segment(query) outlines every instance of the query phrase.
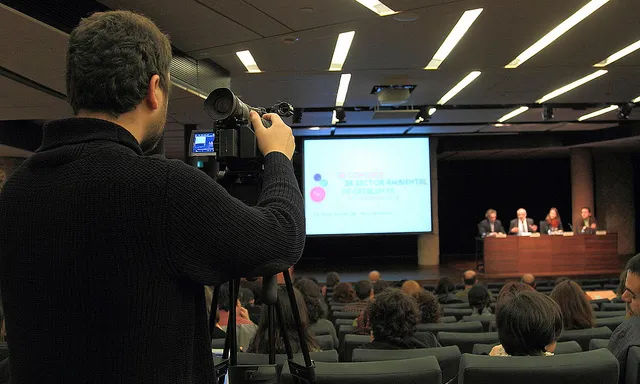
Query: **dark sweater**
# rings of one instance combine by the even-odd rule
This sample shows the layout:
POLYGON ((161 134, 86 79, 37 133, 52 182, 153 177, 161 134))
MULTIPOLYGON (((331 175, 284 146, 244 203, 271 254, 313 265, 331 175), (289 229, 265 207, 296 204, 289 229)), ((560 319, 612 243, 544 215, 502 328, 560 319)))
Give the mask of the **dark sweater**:
POLYGON ((305 238, 303 203, 291 162, 281 153, 266 155, 263 187, 257 207, 245 206, 202 172, 179 161, 157 156, 144 156, 135 138, 120 126, 99 119, 68 119, 53 122, 45 126, 41 148, 10 176, 0 196, 0 278, 11 359, 11 371, 16 383, 213 383, 213 369, 203 284, 215 285, 230 277, 282 271, 300 258, 305 238))
POLYGON ((616 329, 611 336, 608 347, 612 354, 618 359, 620 370, 619 381, 621 384, 625 382, 626 365, 629 348, 633 346, 640 346, 640 317, 636 316, 632 316, 616 328, 616 329))

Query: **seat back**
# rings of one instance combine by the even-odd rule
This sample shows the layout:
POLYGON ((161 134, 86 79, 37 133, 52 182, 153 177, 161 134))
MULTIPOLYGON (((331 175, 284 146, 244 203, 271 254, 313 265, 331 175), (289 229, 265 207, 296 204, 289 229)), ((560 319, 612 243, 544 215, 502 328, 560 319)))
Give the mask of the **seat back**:
POLYGON ((624 322, 627 318, 626 316, 620 316, 616 317, 596 318, 596 325, 597 327, 601 327, 605 326, 609 328, 612 332, 614 332, 618 326, 624 322))
POLYGON ((430 332, 436 335, 440 332, 444 331, 449 332, 459 332, 476 333, 483 332, 483 328, 482 324, 478 321, 474 321, 470 322, 442 323, 418 324, 417 327, 417 332, 430 332))
POLYGON ((463 354, 460 365, 459 376, 459 383, 464 384, 526 383, 531 384, 547 384, 551 383, 578 384, 618 383, 618 363, 615 357, 607 350, 600 350, 561 355, 547 356, 533 356, 501 358, 497 357, 463 354))
MULTIPOLYGON (((390 383, 399 384, 434 383, 442 383, 442 373, 435 356, 426 356, 412 359, 380 361, 372 362, 342 363, 336 364, 319 362, 315 363, 316 384, 386 384, 390 383)), ((284 364, 280 379, 282 384, 294 384, 294 378, 291 374, 288 362, 284 364)))
POLYGON ((607 349, 608 348, 609 340, 607 339, 591 339, 589 343, 589 350, 593 350, 603 348, 607 349))
POLYGON ((626 303, 615 303, 609 302, 611 303, 602 303, 601 306, 601 310, 604 311, 626 311, 626 303))
POLYGON ((453 323, 457 322, 457 319, 454 317, 456 316, 445 316, 441 317, 441 323, 453 323))
POLYGON ((338 319, 348 319, 355 320, 360 314, 360 312, 352 311, 347 312, 343 311, 338 311, 332 313, 333 318, 337 320, 338 319))
POLYGON ((442 308, 443 315, 446 316, 455 316, 457 320, 461 320, 463 316, 469 316, 473 314, 472 309, 468 307, 468 303, 466 308, 442 308))
POLYGON ((625 384, 636 384, 640 382, 640 346, 635 346, 630 348, 629 348, 627 357, 626 366, 625 372, 621 372, 620 375, 624 374, 625 384))
POLYGON ((427 356, 433 356, 437 358, 442 374, 443 383, 447 383, 456 377, 458 370, 461 357, 461 352, 457 346, 442 347, 421 349, 391 350, 355 349, 353 352, 352 358, 353 362, 382 361, 387 360, 401 360, 427 356))
POLYGON ((495 321, 495 315, 491 314, 492 315, 480 315, 464 316, 462 320, 464 322, 478 321, 482 324, 484 333, 485 332, 489 332, 490 331, 490 327, 491 321, 495 321))
POLYGON ((335 350, 339 347, 335 345, 334 344, 333 336, 329 334, 324 334, 326 335, 318 335, 314 336, 314 337, 319 348, 323 351, 335 350))
MULTIPOLYGON (((269 375, 270 371, 268 370, 269 356, 268 354, 247 353, 238 353, 238 366, 262 367, 266 366, 264 374, 269 375)), ((315 362, 338 363, 338 353, 334 350, 329 350, 331 351, 310 352, 310 358, 315 362)), ((276 354, 275 367, 276 378, 280 376, 283 366, 287 360, 287 354, 276 354)), ((304 360, 302 354, 294 354, 294 360, 298 363, 304 365, 304 360)), ((241 376, 237 382, 243 382, 244 380, 241 376)))
POLYGON ((618 317, 622 316, 626 316, 626 310, 624 311, 604 311, 600 310, 602 311, 597 311, 594 313, 596 318, 618 317))
POLYGON ((352 354, 355 349, 367 343, 371 342, 371 336, 367 335, 360 335, 346 334, 345 339, 344 357, 343 361, 348 362, 352 361, 352 354))
POLYGON ((354 319, 336 319, 335 322, 335 326, 338 327, 342 325, 347 325, 352 326, 354 322, 354 319))
POLYGON ((448 346, 456 345, 462 353, 472 353, 475 344, 497 344, 499 341, 497 332, 467 333, 445 332, 439 332, 437 338, 441 345, 448 346))
MULTIPOLYGON (((554 354, 561 354, 578 353, 583 351, 581 347, 577 342, 573 341, 569 341, 565 342, 558 342, 555 350, 554 354)), ((493 344, 474 344, 472 353, 480 355, 484 354, 488 355, 493 347, 499 345, 497 343, 493 344)))
POLYGON ((452 309, 469 309, 469 303, 461 302, 463 303, 454 303, 444 304, 440 304, 440 307, 443 309, 447 308, 452 309))
POLYGON ((589 344, 590 340, 595 339, 609 339, 612 333, 608 327, 599 327, 597 328, 593 328, 577 330, 567 330, 563 331, 558 341, 569 341, 573 340, 578 342, 584 351, 589 351, 589 344))

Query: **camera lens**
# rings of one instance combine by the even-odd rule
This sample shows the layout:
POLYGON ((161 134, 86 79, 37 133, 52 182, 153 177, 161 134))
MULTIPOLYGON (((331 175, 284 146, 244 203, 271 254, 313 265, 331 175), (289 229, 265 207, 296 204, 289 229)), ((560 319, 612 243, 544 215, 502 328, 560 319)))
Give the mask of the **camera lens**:
POLYGON ((217 112, 221 114, 225 114, 229 113, 232 107, 233 101, 234 100, 224 97, 219 97, 221 98, 217 98, 214 102, 214 108, 217 112))

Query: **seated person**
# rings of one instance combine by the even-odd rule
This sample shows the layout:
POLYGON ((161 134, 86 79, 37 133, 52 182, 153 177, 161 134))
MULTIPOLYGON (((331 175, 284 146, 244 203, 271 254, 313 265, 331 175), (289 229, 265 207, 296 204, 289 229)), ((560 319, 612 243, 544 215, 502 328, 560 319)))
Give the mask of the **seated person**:
POLYGON ((422 291, 413 293, 411 296, 415 299, 418 305, 421 315, 420 324, 437 323, 441 323, 441 309, 437 299, 432 293, 422 290, 422 291))
POLYGON ((455 294, 456 298, 457 298, 465 302, 468 301, 468 293, 471 288, 478 283, 477 273, 473 270, 466 270, 463 275, 463 280, 465 287, 463 291, 460 291, 455 294))
POLYGON ((570 280, 562 282, 555 286, 549 297, 553 299, 560 307, 563 317, 563 323, 564 329, 569 330, 593 328, 596 326, 595 315, 589 299, 587 295, 577 283, 570 280))
POLYGON ((552 207, 549 212, 544 221, 540 221, 540 232, 544 234, 563 233, 563 227, 562 222, 557 209, 552 207))
POLYGON ((325 281, 325 285, 322 289, 322 295, 326 297, 327 288, 331 288, 332 289, 340 282, 340 278, 337 272, 329 272, 326 277, 325 281))
POLYGON ((479 284, 475 284, 468 292, 468 301, 471 309, 473 310, 472 315, 488 315, 492 314, 490 308, 489 308, 491 301, 490 295, 488 289, 484 286, 479 284))
POLYGON ((332 303, 340 303, 344 304, 351 303, 358 301, 355 291, 350 283, 340 282, 335 286, 332 298, 332 303))
POLYGON ((521 278, 521 283, 523 283, 530 286, 535 290, 537 287, 536 280, 534 275, 530 273, 526 273, 528 274, 524 274, 521 278))
POLYGON ((594 216, 593 216, 589 207, 583 207, 581 210, 581 221, 575 225, 575 229, 579 231, 579 233, 586 234, 594 234, 597 229, 597 221, 594 216))
MULTIPOLYGON (((239 349, 246 351, 249 343, 256 333, 257 328, 256 324, 251 321, 248 311, 244 308, 243 308, 239 299, 236 299, 236 324, 237 344, 239 349)), ((229 313, 229 283, 225 283, 220 286, 218 299, 219 317, 217 322, 222 330, 226 332, 228 327, 229 313)))
POLYGON ((380 272, 376 270, 372 270, 368 275, 369 281, 373 284, 375 284, 383 278, 381 278, 381 274, 380 272))
POLYGON ((427 348, 440 346, 435 336, 431 332, 416 333, 416 326, 420 321, 420 312, 416 300, 410 297, 398 289, 390 288, 381 293, 371 303, 369 308, 372 331, 372 341, 359 347, 366 349, 379 349, 390 350, 427 348))
POLYGON ((510 228, 509 232, 512 234, 520 235, 520 234, 536 232, 538 228, 534 223, 534 220, 530 218, 527 218, 527 213, 525 209, 521 208, 517 210, 517 218, 510 221, 510 228))
POLYGON ((362 280, 357 282, 355 286, 355 291, 358 301, 345 305, 343 309, 344 312, 362 312, 368 307, 369 301, 373 296, 373 287, 371 282, 367 280, 362 280))
MULTIPOLYGON (((292 347, 293 353, 297 353, 301 352, 300 341, 292 307, 285 287, 279 287, 277 293, 278 300, 282 310, 285 330, 292 347)), ((264 354, 269 353, 269 331, 268 316, 262 316, 259 324, 258 329, 247 350, 250 353, 260 353, 264 354)), ((302 331, 310 352, 316 352, 320 350, 310 330, 306 307, 303 296, 298 290, 294 288, 294 295, 300 314, 302 331)), ((277 354, 282 354, 286 353, 284 342, 279 321, 277 316, 275 316, 275 349, 277 354)), ((267 314, 267 306, 263 305, 263 312, 267 314)))
POLYGON ((419 283, 414 280, 408 280, 404 282, 403 282, 401 286, 401 290, 406 294, 410 296, 415 293, 420 292, 424 290, 420 285, 419 283))
POLYGON ((453 282, 450 278, 446 277, 441 277, 437 284, 434 292, 437 297, 440 304, 462 303, 463 301, 455 296, 455 286, 453 282))
POLYGON ((490 353, 491 356, 548 356, 553 354, 557 341, 563 331, 563 323, 562 314, 557 303, 542 293, 531 291, 525 291, 514 294, 505 294, 498 302, 496 306, 496 323, 501 344, 493 348, 490 353))
POLYGON ((316 335, 331 335, 335 345, 338 345, 338 340, 335 327, 327 318, 328 310, 320 289, 316 283, 309 279, 303 278, 294 285, 297 290, 303 295, 308 317, 310 330, 316 335))
POLYGON ((507 282, 500 291, 498 295, 497 302, 501 302, 499 301, 506 296, 510 295, 514 295, 520 292, 529 291, 535 291, 535 289, 529 285, 521 282, 515 282, 507 282))
POLYGON ((506 232, 500 220, 497 220, 497 211, 493 209, 488 209, 485 215, 485 219, 478 224, 478 232, 481 237, 492 236, 496 236, 497 233, 506 233, 506 232))

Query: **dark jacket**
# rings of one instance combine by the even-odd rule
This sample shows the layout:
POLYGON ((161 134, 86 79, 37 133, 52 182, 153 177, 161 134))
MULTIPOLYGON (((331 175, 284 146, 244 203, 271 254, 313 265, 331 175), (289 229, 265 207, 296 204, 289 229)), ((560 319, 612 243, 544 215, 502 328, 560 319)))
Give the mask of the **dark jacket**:
MULTIPOLYGON (((489 220, 487 219, 482 220, 478 225, 478 232, 480 236, 484 236, 487 234, 492 232, 491 230, 491 224, 489 220)), ((500 220, 496 220, 494 223, 494 230, 493 232, 502 233, 506 233, 506 232, 500 220)))
POLYGON ((588 228, 583 231, 584 223, 584 221, 581 217, 576 223, 574 229, 576 233, 582 233, 593 234, 598 228, 597 220, 594 216, 590 216, 588 220, 588 228), (594 223, 596 225, 596 229, 591 228, 591 227, 594 223))
MULTIPOLYGON (((548 234, 549 230, 551 227, 549 223, 545 220, 541 221, 539 226, 539 230, 541 234, 548 234)), ((560 219, 559 224, 557 229, 562 231, 564 230, 563 225, 561 220, 560 219)))
POLYGON ((213 366, 203 285, 214 285, 233 277, 284 270, 300 257, 305 237, 303 203, 291 162, 281 153, 266 155, 262 190, 256 207, 249 207, 234 198, 203 172, 180 161, 157 156, 145 156, 135 138, 121 126, 99 119, 73 118, 49 123, 44 128, 42 146, 9 177, 0 196, 0 281, 10 347, 12 376, 16 383, 213 383, 213 366))
MULTIPOLYGON (((509 231, 511 234, 511 229, 515 227, 516 228, 520 227, 518 221, 520 220, 516 218, 516 219, 511 220, 510 223, 509 231)), ((534 225, 534 220, 531 218, 527 218, 526 220, 528 228, 528 232, 534 232, 531 226, 534 225)))
POLYGON ((412 337, 401 340, 389 340, 375 339, 371 342, 360 346, 360 348, 365 349, 397 350, 408 349, 417 349, 439 347, 441 346, 434 335, 429 332, 420 332, 422 333, 417 333, 412 337))
POLYGON ((640 317, 634 315, 618 326, 611 336, 608 347, 612 354, 618 359, 620 370, 619 383, 621 384, 625 383, 625 377, 628 349, 633 346, 640 346, 640 317))

